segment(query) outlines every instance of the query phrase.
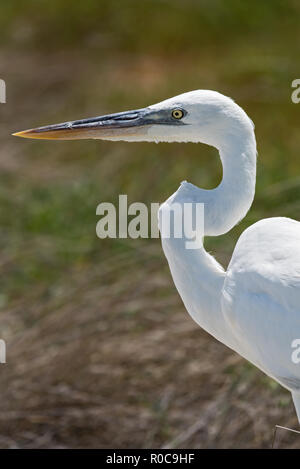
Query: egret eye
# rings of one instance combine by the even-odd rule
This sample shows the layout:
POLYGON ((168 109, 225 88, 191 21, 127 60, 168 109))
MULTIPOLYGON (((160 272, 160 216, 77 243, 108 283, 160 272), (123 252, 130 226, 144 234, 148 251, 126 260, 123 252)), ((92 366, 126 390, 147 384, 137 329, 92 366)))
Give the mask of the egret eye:
POLYGON ((176 119, 180 119, 182 118, 184 114, 182 110, 180 109, 174 109, 172 112, 172 117, 176 119))

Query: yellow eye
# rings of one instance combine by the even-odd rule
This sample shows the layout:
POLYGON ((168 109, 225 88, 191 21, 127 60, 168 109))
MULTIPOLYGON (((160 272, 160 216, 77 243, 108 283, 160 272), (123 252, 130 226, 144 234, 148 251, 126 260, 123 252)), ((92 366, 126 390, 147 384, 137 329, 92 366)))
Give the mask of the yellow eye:
POLYGON ((182 110, 180 109, 174 109, 172 112, 172 117, 176 119, 180 119, 182 118, 184 114, 182 110))

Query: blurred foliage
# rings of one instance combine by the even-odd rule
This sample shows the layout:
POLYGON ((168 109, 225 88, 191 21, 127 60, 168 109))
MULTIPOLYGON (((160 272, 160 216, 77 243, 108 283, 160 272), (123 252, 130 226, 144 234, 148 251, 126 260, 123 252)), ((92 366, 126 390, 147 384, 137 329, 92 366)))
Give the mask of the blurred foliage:
POLYGON ((59 277, 63 267, 70 267, 80 259, 91 263, 108 249, 119 249, 119 242, 101 242, 95 238, 95 207, 102 200, 116 201, 118 193, 128 193, 131 201, 162 202, 184 178, 208 189, 217 184, 221 176, 220 164, 214 149, 196 145, 99 143, 90 141, 54 144, 47 142, 23 142, 7 137, 11 131, 49 122, 143 106, 190 89, 211 88, 232 96, 244 107, 256 124, 259 155, 257 194, 253 208, 245 220, 225 237, 207 240, 208 248, 219 252, 223 261, 227 259, 239 233, 249 224, 264 216, 280 214, 297 217, 297 210, 300 206, 300 182, 294 178, 299 168, 298 152, 299 142, 299 108, 290 101, 291 81, 298 75, 299 6, 296 1, 251 2, 210 0, 110 1, 13 1, 3 0, 0 5, 0 23, 4 78, 8 81, 8 103, 1 111, 7 123, 2 135, 7 144, 2 151, 17 153, 17 165, 24 165, 25 177, 16 171, 2 167, 0 198, 2 208, 0 222, 10 234, 2 243, 3 249, 11 249, 18 261, 18 268, 12 270, 5 281, 13 292, 16 279, 24 279, 24 287, 43 278, 45 287, 51 271, 59 277), (46 251, 41 254, 36 243, 37 255, 26 255, 23 244, 41 237, 52 239, 48 263, 46 251), (69 182, 69 166, 75 178, 69 182), (61 175, 57 180, 50 174, 61 175))
POLYGON ((54 49, 59 45, 72 47, 87 46, 90 39, 100 50, 119 53, 124 52, 177 54, 179 49, 193 53, 199 51, 199 44, 210 47, 215 44, 232 45, 234 41, 242 36, 244 40, 264 40, 276 33, 284 33, 284 40, 277 41, 282 44, 289 40, 294 41, 293 27, 297 29, 298 21, 298 2, 294 1, 273 0, 272 2, 262 2, 255 0, 250 3, 237 0, 188 0, 184 2, 180 0, 127 0, 120 2, 113 0, 111 2, 92 0, 76 2, 72 0, 54 0, 50 2, 46 0, 24 0, 14 1, 4 0, 0 6, 1 17, 0 24, 2 35, 9 41, 22 39, 23 46, 33 43, 35 47, 54 49), (12 29, 16 33, 11 35, 12 29))
MULTIPOLYGON (((85 387, 90 378, 97 397, 99 385, 105 386, 106 380, 78 375, 96 355, 99 346, 98 327, 111 332, 114 350, 118 351, 121 343, 125 346, 138 330, 137 358, 144 349, 144 332, 156 327, 165 334, 163 340, 166 351, 162 361, 173 363, 176 392, 182 392, 184 403, 177 418, 194 419, 195 409, 209 395, 212 400, 227 375, 234 376, 233 386, 243 398, 244 384, 250 388, 262 409, 265 404, 259 393, 271 383, 257 380, 257 371, 247 364, 237 367, 236 362, 217 373, 215 363, 223 363, 223 347, 212 343, 207 360, 215 372, 204 372, 205 386, 192 385, 194 396, 201 388, 204 396, 191 402, 191 415, 187 415, 186 390, 177 375, 177 363, 170 359, 180 339, 175 336, 176 346, 167 342, 175 308, 181 318, 182 305, 172 285, 159 240, 99 240, 96 236, 96 206, 103 200, 117 203, 119 194, 128 194, 128 202, 163 202, 185 178, 206 189, 216 186, 221 178, 221 167, 217 153, 213 148, 191 144, 135 144, 89 141, 68 142, 24 141, 10 136, 11 132, 39 125, 146 106, 176 94, 198 88, 214 89, 232 97, 244 108, 255 123, 259 155, 256 199, 247 217, 227 235, 206 240, 207 248, 226 265, 239 235, 247 226, 263 217, 282 215, 299 219, 300 203, 299 123, 300 107, 291 102, 291 81, 299 77, 300 5, 296 0, 251 1, 231 0, 124 0, 120 1, 86 0, 2 0, 0 4, 0 76, 7 81, 7 104, 0 106, 1 125, 0 172, 0 265, 1 273, 0 315, 2 331, 12 334, 16 331, 26 336, 27 326, 37 325, 34 354, 39 350, 39 319, 49 316, 44 335, 51 345, 65 341, 73 334, 80 336, 83 326, 95 330, 95 348, 83 355, 79 353, 60 352, 68 365, 61 370, 61 381, 75 356, 82 357, 82 364, 69 374, 85 387), (155 298, 158 313, 152 323, 152 303, 155 298), (210 357, 215 348, 217 358, 212 366, 210 357), (73 328, 74 313, 77 318, 78 334, 73 328), (64 319, 65 329, 61 326, 60 314, 64 319), (93 316, 96 326, 87 322, 93 316), (59 303, 63 309, 55 316, 59 303), (53 336, 48 335, 53 323, 53 336), (251 385, 255 379, 258 390, 251 385), (119 340, 124 331, 129 334, 119 340)), ((163 376, 148 393, 149 405, 142 391, 137 391, 137 408, 132 407, 132 413, 141 417, 141 409, 154 407, 156 389, 167 385, 160 367, 155 376, 163 376)), ((200 349, 194 369, 202 362, 204 335, 198 340, 198 328, 193 342, 183 328, 184 343, 189 351, 180 369, 187 369, 196 344, 200 349)), ((48 356, 54 370, 48 374, 44 392, 37 388, 37 409, 44 408, 44 395, 59 379, 55 374, 59 368, 48 356)), ((107 384, 118 360, 121 374, 125 369, 121 358, 110 351, 107 332, 103 343, 109 366, 107 384)), ((160 424, 146 440, 133 419, 137 435, 133 444, 159 444, 160 424)), ((241 427, 226 445, 252 445, 247 428, 241 427)), ((106 401, 120 389, 122 396, 112 397, 110 409, 122 399, 131 400, 123 391, 128 382, 119 386, 107 389, 106 401)), ((7 392, 16 389, 16 397, 4 401, 14 409, 17 402, 22 411, 25 400, 17 387, 4 385, 7 392)), ((16 357, 25 355, 32 340, 29 327, 27 341, 13 349, 16 357)), ((150 337, 148 357, 161 360, 150 337)), ((269 439, 259 419, 261 435, 255 441, 256 446, 269 439)), ((229 428, 242 419, 234 414, 227 414, 229 428)), ((152 374, 154 363, 145 361, 142 369, 152 374)), ((98 422, 87 438, 98 435, 98 422)), ((227 434, 220 419, 220 435, 227 434)), ((283 391, 277 402, 284 402, 286 396, 283 391)), ((132 432, 125 429, 123 443, 132 432)), ((136 362, 132 362, 132 373, 135 379, 136 362)), ((83 443, 76 434, 74 445, 83 443)), ((15 437, 15 427, 12 420, 11 435, 15 437)), ((28 359, 27 380, 31 371, 28 359)), ((67 423, 68 430, 78 427, 67 423)), ((57 423, 55 414, 53 435, 57 423)))

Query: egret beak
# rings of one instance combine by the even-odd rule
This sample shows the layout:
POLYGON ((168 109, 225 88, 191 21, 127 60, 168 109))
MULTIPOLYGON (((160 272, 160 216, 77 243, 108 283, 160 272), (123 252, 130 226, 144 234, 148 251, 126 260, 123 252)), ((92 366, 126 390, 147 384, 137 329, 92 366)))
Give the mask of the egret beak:
POLYGON ((19 137, 39 139, 62 140, 93 139, 107 139, 118 140, 143 137, 147 134, 146 126, 154 124, 176 124, 180 122, 171 118, 169 110, 155 110, 150 108, 138 109, 140 110, 129 111, 112 114, 86 119, 45 126, 31 129, 12 134, 19 137))

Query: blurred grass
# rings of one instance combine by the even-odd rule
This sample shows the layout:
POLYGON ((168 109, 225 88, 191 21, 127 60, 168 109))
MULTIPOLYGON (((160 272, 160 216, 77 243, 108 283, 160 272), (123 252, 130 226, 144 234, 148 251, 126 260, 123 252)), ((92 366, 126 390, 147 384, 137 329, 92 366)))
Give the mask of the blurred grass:
MULTIPOLYGON (((35 355, 40 340, 46 342, 49 322, 51 344, 63 343, 76 335, 76 320, 84 330, 97 321, 99 312, 104 330, 101 343, 108 365, 106 380, 114 366, 122 374, 122 357, 109 348, 119 334, 127 341, 136 340, 134 352, 155 376, 155 386, 144 389, 133 361, 124 396, 115 395, 115 401, 109 401, 109 392, 117 393, 118 379, 106 392, 88 376, 81 376, 88 392, 105 392, 104 405, 116 406, 121 398, 125 414, 133 402, 131 422, 145 414, 145 426, 129 442, 127 435, 105 421, 116 446, 132 446, 144 444, 159 445, 172 438, 181 421, 188 426, 197 408, 210 397, 214 403, 219 386, 227 386, 228 400, 233 392, 237 403, 246 388, 245 402, 253 399, 262 412, 269 403, 257 401, 257 394, 264 393, 278 403, 274 417, 284 419, 286 394, 280 389, 274 398, 270 382, 250 366, 232 361, 229 350, 216 378, 204 370, 214 355, 216 362, 223 356, 223 346, 213 353, 214 342, 192 324, 189 333, 184 332, 188 319, 172 284, 158 240, 100 240, 95 237, 96 207, 101 201, 117 202, 118 194, 127 193, 129 201, 162 202, 186 179, 205 188, 213 188, 221 179, 221 167, 215 150, 205 146, 189 144, 130 144, 88 141, 59 143, 22 141, 9 136, 11 132, 38 125, 144 106, 191 89, 202 88, 215 89, 234 98, 248 113, 255 123, 259 155, 256 199, 247 217, 226 236, 207 240, 207 247, 226 266, 239 234, 248 226, 262 217, 280 215, 298 218, 300 206, 299 107, 291 102, 291 81, 299 76, 299 4, 294 0, 263 2, 173 0, 108 2, 100 1, 4 1, 0 4, 1 76, 7 83, 7 104, 0 107, 2 146, 0 152, 0 229, 1 273, 0 321, 2 333, 12 338, 16 362, 1 377, 11 396, 6 407, 23 409, 25 398, 19 394, 18 383, 27 383, 24 369, 21 379, 17 368, 27 346, 35 355), (206 344, 211 353, 194 362, 195 381, 198 371, 208 390, 203 399, 176 377, 177 361, 169 372, 179 387, 169 393, 168 382, 161 372, 177 346, 167 334, 175 310, 179 312, 174 317, 185 341, 180 363, 187 373, 198 348, 206 344), (143 356, 143 342, 161 330, 163 343, 154 351, 149 340, 149 353, 143 356), (170 401, 177 392, 183 397, 172 401, 175 413, 170 422, 166 414, 170 401), (190 413, 185 412, 185 392, 192 395, 190 413), (51 336, 51 319, 57 327, 51 336), (157 394, 162 386, 164 398, 157 394), (30 335, 36 333, 34 346, 30 335), (120 330, 112 318, 125 329, 120 330)), ((236 421, 237 431, 221 432, 223 421, 233 421, 240 411, 233 403, 233 410, 224 410, 214 437, 208 433, 203 436, 203 445, 262 446, 269 440, 262 430, 268 428, 268 411, 259 420, 261 427, 257 428, 254 415, 250 409, 251 431, 236 421)), ((10 430, 8 441, 3 435, 8 431, 0 424, 3 445, 75 445, 108 444, 100 435, 95 439, 95 428, 87 429, 86 439, 76 435, 50 437, 45 443, 37 443, 38 436, 27 437, 27 431, 47 433, 47 429, 23 423, 18 431, 10 430)), ((99 338, 97 334, 83 360, 82 369, 97 355, 98 366, 105 366, 97 354, 99 338)), ((45 386, 50 389, 65 378, 53 365, 45 386)), ((44 383, 35 388, 38 403, 27 411, 43 406, 44 383)), ((69 352, 63 348, 59 351, 62 362, 68 367, 69 352)))

